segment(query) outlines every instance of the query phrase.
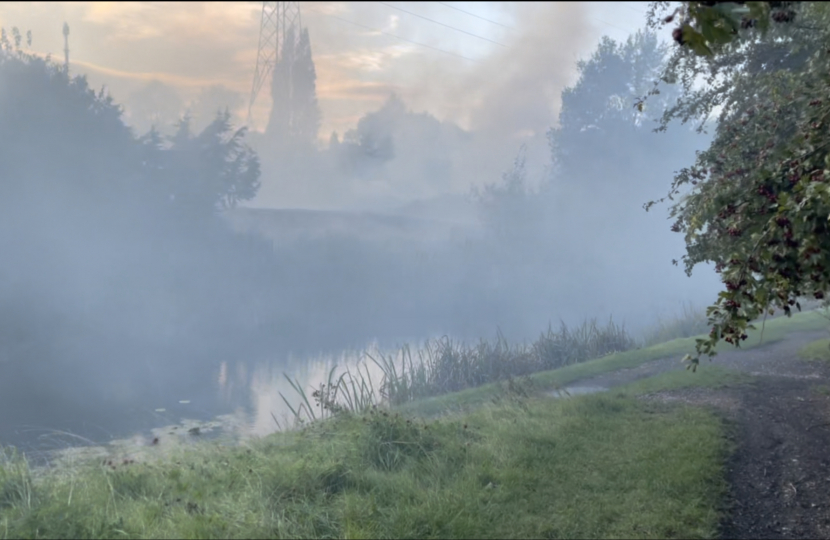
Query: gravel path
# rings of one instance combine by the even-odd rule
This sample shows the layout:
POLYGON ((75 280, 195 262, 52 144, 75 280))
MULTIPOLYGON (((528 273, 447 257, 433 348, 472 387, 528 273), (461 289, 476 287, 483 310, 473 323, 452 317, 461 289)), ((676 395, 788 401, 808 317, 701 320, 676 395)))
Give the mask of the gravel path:
MULTIPOLYGON (((744 351, 735 350, 718 354, 713 363, 754 375, 753 383, 720 389, 688 388, 645 395, 643 399, 713 407, 727 419, 736 449, 727 464, 727 476, 730 486, 721 534, 722 538, 830 538, 830 364, 819 362, 808 362, 798 357, 798 349, 813 341, 828 337, 827 331, 793 333, 781 341, 744 351)), ((610 388, 669 371, 686 369, 678 358, 669 358, 579 381, 569 386, 610 388)), ((698 369, 705 370, 709 362, 704 361, 698 369)))

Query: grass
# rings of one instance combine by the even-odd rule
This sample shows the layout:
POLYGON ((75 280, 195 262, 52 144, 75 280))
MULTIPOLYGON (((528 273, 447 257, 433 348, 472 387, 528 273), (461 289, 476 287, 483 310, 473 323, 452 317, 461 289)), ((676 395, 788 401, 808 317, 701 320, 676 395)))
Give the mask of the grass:
MULTIPOLYGON (((680 313, 666 317, 661 317, 655 325, 644 332, 643 342, 646 347, 663 343, 679 338, 700 337, 709 332, 710 326, 704 309, 700 309, 690 303, 684 303, 680 313)), ((813 312, 823 313, 827 319, 829 305, 822 301, 801 298, 802 313, 813 312)), ((784 313, 779 311, 775 317, 767 319, 767 324, 774 320, 780 320, 784 313)), ((762 319, 758 324, 764 324, 762 319)))
POLYGON ((707 411, 645 403, 625 393, 586 396, 557 400, 533 398, 517 382, 511 391, 503 391, 497 401, 469 413, 432 421, 417 420, 376 408, 362 415, 341 413, 296 431, 277 434, 241 447, 222 447, 208 442, 155 459, 107 465, 97 461, 54 470, 31 481, 31 473, 20 456, 9 456, 0 468, 14 489, 0 501, 0 537, 55 538, 238 538, 548 538, 571 537, 618 538, 706 538, 716 536, 719 502, 724 491, 723 461, 727 451, 721 421, 707 411))
POLYGON ((819 339, 802 347, 799 351, 799 356, 809 361, 822 361, 826 362, 830 361, 830 339, 819 339))
POLYGON ((684 303, 680 313, 667 317, 661 317, 655 325, 644 332, 643 342, 646 347, 655 345, 680 338, 686 338, 708 333, 710 327, 705 311, 689 303, 684 303))
MULTIPOLYGON (((538 387, 548 389, 562 388, 571 383, 621 369, 633 368, 654 360, 675 357, 680 361, 684 355, 694 351, 695 339, 702 336, 693 336, 674 340, 649 347, 612 354, 601 358, 567 366, 563 368, 535 373, 530 376, 538 387)), ((439 415, 448 410, 468 409, 488 402, 499 389, 499 384, 488 384, 475 388, 467 389, 460 392, 438 396, 402 405, 399 410, 426 416, 439 415)), ((741 349, 746 350, 781 340, 789 333, 801 331, 813 331, 827 328, 829 322, 822 314, 815 312, 806 312, 787 317, 780 317, 765 321, 763 343, 760 339, 761 324, 756 324, 757 329, 748 331, 749 338, 742 344, 741 349)), ((685 371, 678 373, 676 377, 695 377, 717 365, 717 355, 711 363, 703 362, 697 373, 693 374, 685 371)), ((716 349, 720 352, 735 349, 730 345, 722 343, 716 349)))
POLYGON ((551 327, 529 346, 512 346, 499 334, 494 342, 483 340, 471 347, 446 338, 425 343, 424 347, 413 352, 409 346, 404 346, 395 354, 366 354, 385 374, 379 390, 386 401, 394 406, 428 397, 450 393, 536 372, 564 367, 616 352, 632 349, 637 345, 622 326, 617 325, 611 320, 604 326, 597 324, 596 320, 590 320, 573 329, 562 323, 556 331, 551 327))
POLYGON ((716 365, 712 365, 691 375, 686 370, 665 372, 655 376, 642 379, 615 389, 615 392, 621 392, 626 395, 633 396, 691 387, 702 387, 716 389, 751 384, 755 378, 748 374, 716 365))
MULTIPOLYGON (((679 338, 642 348, 635 348, 636 344, 623 328, 610 321, 604 328, 593 319, 572 330, 562 324, 557 332, 551 328, 530 346, 510 346, 501 335, 492 343, 483 340, 476 346, 467 346, 447 338, 430 342, 414 352, 406 345, 393 355, 366 355, 383 373, 377 392, 368 373, 346 371, 337 377, 332 369, 327 383, 314 390, 315 407, 297 382, 290 381, 301 403, 296 408, 282 395, 298 422, 314 421, 342 408, 358 412, 376 404, 390 405, 400 411, 429 417, 460 409, 468 409, 488 402, 499 388, 499 383, 511 378, 530 375, 539 386, 550 389, 561 388, 570 383, 620 369, 633 368, 650 361, 677 356, 679 360, 688 353, 693 353, 696 339, 704 337, 700 335, 679 338)), ((778 317, 756 323, 757 329, 747 331, 748 338, 740 348, 747 349, 776 342, 792 332, 822 329, 829 325, 827 314, 810 311, 787 317, 778 317)), ((684 314, 690 319, 684 322, 679 319, 662 325, 661 336, 670 336, 668 328, 674 328, 682 334, 695 327, 697 314, 689 307, 684 314)), ((735 347, 721 342, 716 350, 721 352, 735 347)))
POLYGON ((382 380, 375 385, 365 365, 358 365, 355 372, 348 368, 338 376, 335 372, 336 366, 329 372, 327 382, 312 390, 311 399, 299 382, 285 375, 295 393, 294 401, 280 394, 293 416, 296 426, 322 419, 342 410, 361 412, 372 406, 380 404, 397 407, 428 402, 432 396, 465 395, 465 390, 473 388, 491 388, 494 383, 542 371, 575 365, 591 359, 630 349, 637 345, 622 326, 617 325, 611 320, 603 327, 595 320, 586 321, 576 328, 569 328, 563 322, 557 331, 551 326, 531 345, 511 346, 500 333, 492 343, 482 339, 477 345, 471 346, 445 338, 426 342, 424 347, 414 351, 407 345, 392 354, 377 352, 364 355, 382 371, 382 380))

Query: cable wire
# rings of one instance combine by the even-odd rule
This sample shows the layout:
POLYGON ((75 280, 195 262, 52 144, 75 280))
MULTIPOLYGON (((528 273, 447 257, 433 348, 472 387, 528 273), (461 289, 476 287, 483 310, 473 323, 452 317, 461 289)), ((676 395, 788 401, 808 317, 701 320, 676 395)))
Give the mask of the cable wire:
POLYGON ((389 33, 379 29, 371 27, 333 15, 316 10, 307 8, 304 9, 326 16, 372 31, 401 40, 408 43, 424 47, 453 56, 476 63, 481 63, 481 61, 442 49, 422 43, 407 39, 397 35, 389 33))
POLYGON ((621 30, 625 32, 629 32, 630 34, 630 30, 620 27, 602 20, 596 17, 591 17, 595 20, 601 23, 614 28, 621 30))
POLYGON ((414 13, 384 2, 377 2, 383 5, 402 12, 434 23, 451 29, 489 42, 503 47, 507 47, 506 45, 482 36, 468 32, 424 16, 414 13))
MULTIPOLYGON (((477 18, 503 27, 512 30, 516 30, 515 28, 480 16, 453 6, 445 2, 436 2, 447 7, 477 18)), ((589 16, 594 20, 610 27, 627 32, 629 32, 629 30, 613 24, 593 16, 589 16)), ((636 13, 644 14, 629 6, 625 6, 636 13)), ((382 2, 385 5, 389 5, 382 2)), ((481 39, 487 39, 486 37, 481 39)))
POLYGON ((444 6, 477 18, 485 21, 512 30, 516 30, 513 27, 488 19, 467 11, 461 9, 451 5, 445 2, 437 2, 444 6))
MULTIPOLYGON (((476 63, 481 63, 481 61, 471 58, 443 49, 415 41, 372 27, 313 9, 305 8, 316 13, 333 18, 346 23, 350 24, 415 45, 428 48, 432 50, 453 56, 476 63)), ((504 47, 505 45, 485 37, 476 35, 415 13, 410 12, 385 2, 377 2, 383 5, 446 27, 495 44, 504 47)), ((453 6, 444 2, 437 3, 466 14, 506 28, 511 30, 515 30, 515 28, 493 21, 453 6)), ((595 17, 590 17, 595 20, 608 26, 627 32, 630 31, 602 20, 595 17)))

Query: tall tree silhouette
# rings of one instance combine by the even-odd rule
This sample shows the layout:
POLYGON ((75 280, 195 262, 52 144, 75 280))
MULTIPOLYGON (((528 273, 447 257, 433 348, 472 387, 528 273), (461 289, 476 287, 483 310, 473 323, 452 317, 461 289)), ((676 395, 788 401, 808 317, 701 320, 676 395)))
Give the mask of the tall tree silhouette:
POLYGON ((276 145, 278 149, 284 149, 290 137, 291 123, 291 80, 294 61, 295 28, 291 27, 285 34, 282 46, 282 55, 274 67, 273 71, 271 92, 272 100, 272 107, 268 124, 266 130, 266 134, 276 145))
POLYGON ((295 61, 292 76, 292 94, 291 98, 292 120, 292 138, 298 143, 305 145, 312 145, 316 143, 321 121, 321 117, 316 94, 316 72, 312 57, 311 45, 308 30, 304 28, 300 35, 295 55, 295 61))
POLYGON ((300 148, 313 148, 316 143, 321 120, 320 112, 316 95, 316 72, 312 57, 309 34, 307 29, 301 29, 298 40, 296 30, 292 27, 286 32, 283 43, 282 54, 273 71, 272 88, 272 108, 266 133, 279 149, 295 151, 300 148))

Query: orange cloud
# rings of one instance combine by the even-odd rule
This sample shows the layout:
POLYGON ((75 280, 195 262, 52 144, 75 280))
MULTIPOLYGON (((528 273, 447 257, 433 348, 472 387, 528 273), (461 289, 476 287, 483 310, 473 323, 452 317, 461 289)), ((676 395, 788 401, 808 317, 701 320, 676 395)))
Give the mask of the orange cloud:
POLYGON ((238 90, 242 85, 237 81, 232 79, 216 78, 207 79, 205 78, 197 78, 174 74, 161 72, 133 72, 97 65, 93 63, 80 60, 72 59, 71 64, 73 68, 81 67, 82 68, 100 75, 105 75, 122 79, 150 82, 148 81, 156 80, 173 86, 180 87, 199 88, 214 85, 223 85, 238 90))
POLYGON ((320 99, 333 100, 338 100, 351 99, 365 101, 378 101, 386 99, 390 93, 396 91, 396 87, 382 82, 369 82, 350 79, 342 79, 335 82, 331 82, 327 84, 318 86, 318 96, 320 99))

